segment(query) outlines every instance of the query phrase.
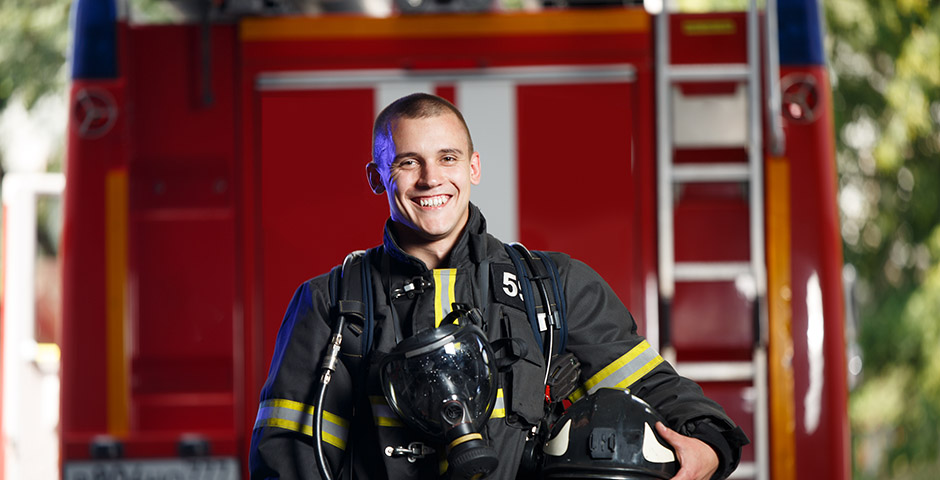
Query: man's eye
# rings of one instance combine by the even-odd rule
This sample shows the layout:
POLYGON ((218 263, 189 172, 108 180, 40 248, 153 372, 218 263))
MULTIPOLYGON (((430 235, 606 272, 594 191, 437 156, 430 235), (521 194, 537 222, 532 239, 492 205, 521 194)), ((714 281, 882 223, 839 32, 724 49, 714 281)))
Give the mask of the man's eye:
POLYGON ((404 159, 400 161, 395 165, 399 168, 411 168, 417 165, 417 161, 412 159, 404 159))
POLYGON ((449 156, 444 156, 442 159, 443 162, 448 163, 452 163, 458 161, 458 158, 455 156, 447 155, 449 156))

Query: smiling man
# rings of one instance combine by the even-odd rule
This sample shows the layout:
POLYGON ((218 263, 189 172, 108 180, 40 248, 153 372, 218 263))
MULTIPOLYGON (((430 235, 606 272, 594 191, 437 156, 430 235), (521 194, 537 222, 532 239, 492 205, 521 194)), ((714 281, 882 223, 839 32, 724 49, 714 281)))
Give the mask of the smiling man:
POLYGON ((373 134, 374 142, 373 161, 366 166, 371 189, 377 194, 387 193, 392 227, 403 249, 424 262, 428 268, 437 268, 451 251, 468 220, 471 185, 479 184, 481 175, 479 153, 474 151, 469 131, 460 112, 449 103, 443 104, 428 101, 405 104, 410 108, 397 113, 391 107, 379 114, 373 134))
MULTIPOLYGON (((660 436, 671 445, 681 466, 674 478, 682 480, 724 478, 736 468, 746 438, 718 404, 705 397, 697 384, 679 376, 639 334, 632 316, 604 280, 588 266, 561 253, 546 253, 545 264, 557 270, 560 297, 552 305, 566 304, 565 337, 546 327, 536 333, 519 290, 518 272, 505 244, 486 232, 486 221, 470 200, 471 188, 481 180, 481 163, 462 115, 451 103, 430 94, 413 94, 395 101, 378 115, 373 130, 373 160, 367 166, 367 178, 374 193, 387 195, 390 217, 385 226, 384 243, 349 263, 369 279, 371 287, 358 290, 374 327, 368 321, 345 328, 342 354, 323 402, 318 402, 319 367, 330 339, 335 313, 353 304, 333 301, 329 273, 307 281, 298 288, 283 320, 253 434, 251 456, 251 478, 319 478, 314 441, 315 417, 322 415, 322 453, 332 478, 390 479, 463 478, 538 478, 538 469, 523 464, 527 444, 531 447, 547 417, 545 377, 566 353, 580 361, 579 389, 570 397, 575 400, 605 387, 627 389, 657 409, 666 422, 654 425, 660 436), (398 348, 443 328, 463 307, 478 313, 475 322, 494 350, 498 372, 492 375, 498 390, 488 418, 468 419, 462 406, 455 411, 459 395, 450 393, 441 400, 450 407, 437 413, 470 431, 455 441, 412 429, 412 419, 396 416, 382 388, 382 359, 394 357, 398 348), (543 340, 565 347, 549 359, 543 358, 543 340), (484 445, 463 455, 452 455, 463 441, 484 445)), ((433 367, 423 372, 396 371, 395 376, 430 378, 453 387, 451 374, 435 377, 433 367)), ((404 356, 417 356, 434 350, 434 344, 409 350, 404 356)), ((469 342, 443 344, 452 354, 469 342)), ((639 468, 659 465, 648 459, 639 468)), ((644 437, 643 450, 654 439, 644 437)))

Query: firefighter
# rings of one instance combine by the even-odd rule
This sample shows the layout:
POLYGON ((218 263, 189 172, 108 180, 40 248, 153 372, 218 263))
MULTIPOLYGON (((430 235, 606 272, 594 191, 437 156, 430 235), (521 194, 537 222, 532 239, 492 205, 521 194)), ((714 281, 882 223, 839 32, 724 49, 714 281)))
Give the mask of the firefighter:
MULTIPOLYGON (((342 354, 322 401, 317 398, 320 367, 334 324, 329 273, 304 282, 296 291, 281 326, 253 433, 250 460, 252 478, 319 479, 313 420, 321 415, 322 456, 332 478, 391 479, 459 478, 467 473, 449 453, 456 447, 442 437, 412 428, 413 422, 396 414, 383 392, 381 366, 399 344, 441 326, 456 304, 466 304, 479 311, 479 325, 502 364, 492 368, 497 393, 485 419, 471 419, 472 437, 481 441, 475 451, 482 471, 466 475, 498 479, 531 478, 533 473, 520 470, 525 449, 545 417, 545 374, 551 355, 546 358, 544 340, 533 331, 518 284, 518 274, 503 243, 487 233, 484 216, 470 201, 471 187, 481 181, 481 162, 461 113, 445 99, 426 94, 413 94, 394 101, 377 116, 373 131, 373 159, 367 166, 367 178, 374 193, 387 195, 390 217, 385 224, 383 244, 351 262, 352 268, 367 260, 370 292, 358 292, 370 306, 372 323, 355 324, 344 330, 342 354)), ((639 334, 632 316, 605 281, 588 266, 561 253, 548 254, 558 271, 567 314, 565 339, 549 334, 580 362, 580 389, 571 396, 575 400, 605 387, 626 388, 653 406, 666 421, 654 426, 675 451, 681 466, 676 479, 724 478, 736 468, 746 437, 717 403, 705 397, 697 384, 678 375, 639 334)), ((423 373, 404 369, 395 370, 398 376, 423 373)))

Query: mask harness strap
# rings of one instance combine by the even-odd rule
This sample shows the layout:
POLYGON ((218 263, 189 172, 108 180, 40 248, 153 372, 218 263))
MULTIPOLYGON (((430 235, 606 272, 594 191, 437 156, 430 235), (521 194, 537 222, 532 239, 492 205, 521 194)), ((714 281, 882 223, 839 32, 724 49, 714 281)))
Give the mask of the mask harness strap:
POLYGON ((534 281, 539 291, 546 321, 548 333, 548 346, 541 346, 541 337, 535 309, 535 302, 525 301, 527 314, 532 322, 533 331, 538 342, 543 349, 543 353, 546 363, 546 367, 543 382, 543 388, 547 385, 554 345, 554 329, 560 327, 554 316, 551 302, 544 284, 544 280, 552 279, 540 277, 533 260, 543 260, 539 257, 535 257, 523 244, 513 243, 505 247, 517 271, 524 275, 524 281, 520 282, 524 299, 534 299, 531 288, 530 282, 534 281), (525 261, 525 267, 521 264, 525 261))
MULTIPOLYGON (((315 421, 314 429, 316 460, 320 476, 325 480, 334 480, 323 450, 322 439, 322 429, 324 401, 327 389, 338 364, 342 341, 342 332, 345 324, 347 312, 342 308, 347 299, 341 280, 330 282, 338 292, 330 291, 334 299, 338 299, 337 304, 336 320, 329 343, 323 358, 318 392, 314 415, 315 421)), ((349 254, 344 260, 340 276, 345 276, 352 262, 365 252, 358 251, 349 254)), ((331 275, 337 275, 335 268, 331 275)))

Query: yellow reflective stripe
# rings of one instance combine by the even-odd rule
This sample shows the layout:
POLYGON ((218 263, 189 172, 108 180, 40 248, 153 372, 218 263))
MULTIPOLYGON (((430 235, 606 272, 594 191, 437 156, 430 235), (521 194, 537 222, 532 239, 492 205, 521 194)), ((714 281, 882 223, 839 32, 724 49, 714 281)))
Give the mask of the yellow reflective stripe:
MULTIPOLYGON (((315 410, 313 406, 286 399, 269 399, 260 404, 254 428, 271 427, 283 428, 313 437, 314 414, 315 410)), ((323 411, 323 428, 322 433, 323 441, 341 449, 345 449, 346 443, 345 439, 348 433, 349 421, 328 411, 323 411)))
POLYGON ((587 393, 583 385, 582 385, 569 395, 568 398, 571 402, 575 402, 587 394, 587 393))
POLYGON ((322 434, 322 441, 334 446, 345 451, 346 443, 345 439, 339 437, 324 431, 322 434))
POLYGON ((499 388, 497 391, 496 401, 490 418, 505 418, 505 402, 503 389, 499 388))
POLYGON ((277 427, 302 433, 309 436, 313 435, 312 425, 308 425, 288 420, 277 418, 268 418, 266 419, 259 419, 255 424, 255 429, 265 426, 277 427))
POLYGON ((403 427, 404 425, 401 420, 387 403, 386 399, 382 396, 369 396, 375 425, 382 427, 403 427))
POLYGON ((315 406, 304 404, 303 403, 285 399, 270 399, 261 403, 260 407, 268 407, 285 408, 310 414, 314 413, 315 406))
POLYGON ((348 428, 349 423, 344 419, 336 415, 324 410, 323 413, 323 420, 334 424, 344 428, 348 428))
POLYGON ((588 394, 592 393, 600 388, 626 388, 664 361, 645 339, 625 354, 609 364, 585 382, 584 387, 588 394))
POLYGON ((452 304, 455 300, 455 286, 457 269, 453 268, 447 269, 434 269, 433 274, 435 289, 434 301, 435 305, 435 328, 439 327, 444 317, 450 313, 452 304))
POLYGON ((402 427, 404 426, 401 420, 393 418, 385 417, 381 417, 375 416, 375 425, 382 427, 402 427))

